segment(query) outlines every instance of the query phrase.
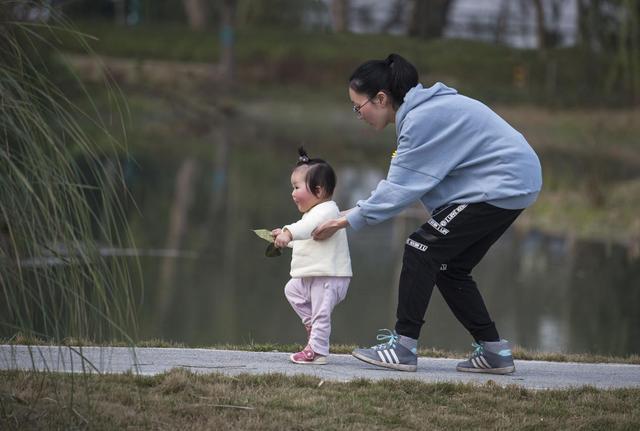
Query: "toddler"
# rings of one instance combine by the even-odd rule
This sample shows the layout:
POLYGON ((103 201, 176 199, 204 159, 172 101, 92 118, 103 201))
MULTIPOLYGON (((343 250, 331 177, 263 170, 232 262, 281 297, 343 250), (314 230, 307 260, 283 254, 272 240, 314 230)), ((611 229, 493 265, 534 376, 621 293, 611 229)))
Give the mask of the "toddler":
POLYGON ((329 351, 329 341, 331 329, 331 313, 335 306, 345 298, 352 273, 347 238, 345 230, 341 230, 327 240, 316 241, 311 238, 312 231, 321 223, 339 217, 340 212, 332 197, 336 182, 336 178, 333 168, 322 159, 310 159, 302 147, 299 150, 299 160, 291 175, 292 197, 298 209, 303 215, 299 221, 272 231, 276 246, 281 248, 288 246, 292 248, 291 279, 285 286, 285 296, 302 321, 307 333, 308 340, 305 349, 290 356, 292 362, 300 364, 326 364, 329 351))

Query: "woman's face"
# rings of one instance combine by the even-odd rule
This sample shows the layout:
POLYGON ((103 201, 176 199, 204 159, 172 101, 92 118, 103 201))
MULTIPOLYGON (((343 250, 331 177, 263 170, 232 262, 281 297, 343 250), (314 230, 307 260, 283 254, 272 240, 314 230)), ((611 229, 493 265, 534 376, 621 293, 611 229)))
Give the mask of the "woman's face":
POLYGON ((353 88, 349 88, 349 96, 355 111, 358 118, 363 120, 377 130, 381 130, 389 124, 395 122, 395 111, 390 97, 385 92, 378 92, 373 98, 369 98, 366 94, 356 92, 353 88))

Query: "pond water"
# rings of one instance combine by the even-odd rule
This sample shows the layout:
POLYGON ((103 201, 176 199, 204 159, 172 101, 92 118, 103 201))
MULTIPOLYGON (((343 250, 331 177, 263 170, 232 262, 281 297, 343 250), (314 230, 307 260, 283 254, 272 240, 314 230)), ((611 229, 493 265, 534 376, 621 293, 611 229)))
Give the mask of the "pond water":
MULTIPOLYGON (((303 343, 304 330, 284 297, 283 288, 288 279, 290 253, 274 259, 263 256, 266 243, 254 236, 250 229, 279 227, 300 217, 290 198, 289 174, 296 155, 296 144, 274 144, 266 140, 217 148, 218 163, 194 154, 171 156, 162 153, 137 155, 135 164, 128 165, 128 179, 137 207, 130 210, 130 221, 138 247, 145 286, 140 308, 140 339, 160 338, 195 345, 256 342, 303 343)), ((640 352, 640 260, 629 256, 626 249, 617 245, 548 235, 538 231, 526 231, 516 224, 497 242, 473 273, 502 336, 530 350, 623 355, 640 352)), ((358 232, 348 231, 354 274, 346 300, 333 313, 332 343, 372 345, 378 328, 393 328, 402 249, 405 237, 426 220, 425 210, 415 207, 395 219, 358 232)), ((334 198, 343 209, 366 197, 384 175, 386 167, 378 162, 362 160, 357 163, 328 148, 322 156, 330 160, 338 173, 338 187, 334 198)), ((472 340, 447 307, 435 288, 420 339, 421 346, 467 351, 472 340)))

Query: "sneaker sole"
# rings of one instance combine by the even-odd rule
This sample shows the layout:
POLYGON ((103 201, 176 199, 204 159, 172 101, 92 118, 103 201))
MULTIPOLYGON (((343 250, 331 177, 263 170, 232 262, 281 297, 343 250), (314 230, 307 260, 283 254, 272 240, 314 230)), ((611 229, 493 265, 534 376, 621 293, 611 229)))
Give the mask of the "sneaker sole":
POLYGON ((412 372, 416 372, 417 368, 417 365, 393 364, 383 362, 372 359, 360 354, 356 352, 352 352, 352 356, 364 362, 374 365, 386 368, 404 371, 412 372))
POLYGON ((460 372, 484 373, 495 374, 509 374, 515 372, 515 366, 508 366, 510 367, 496 368, 488 368, 486 369, 476 368, 456 367, 456 370, 460 372))
POLYGON ((289 358, 291 362, 298 364, 309 365, 326 365, 328 362, 326 357, 323 357, 317 358, 313 361, 299 361, 295 360, 291 355, 289 358))

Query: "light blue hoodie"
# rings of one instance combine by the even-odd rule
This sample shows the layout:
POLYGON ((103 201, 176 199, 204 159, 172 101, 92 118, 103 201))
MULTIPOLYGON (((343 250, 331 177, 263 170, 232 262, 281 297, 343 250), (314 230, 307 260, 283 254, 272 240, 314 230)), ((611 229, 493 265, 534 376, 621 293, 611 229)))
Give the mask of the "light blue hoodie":
POLYGON ((356 206, 347 216, 348 224, 356 230, 389 219, 417 200, 421 201, 429 212, 446 204, 471 203, 485 202, 504 209, 521 209, 533 204, 542 186, 541 168, 538 157, 522 135, 489 108, 480 102, 462 95, 441 83, 437 83, 429 88, 425 88, 420 84, 408 91, 396 114, 397 152, 391 162, 386 180, 381 181, 368 199, 359 201, 356 206))

